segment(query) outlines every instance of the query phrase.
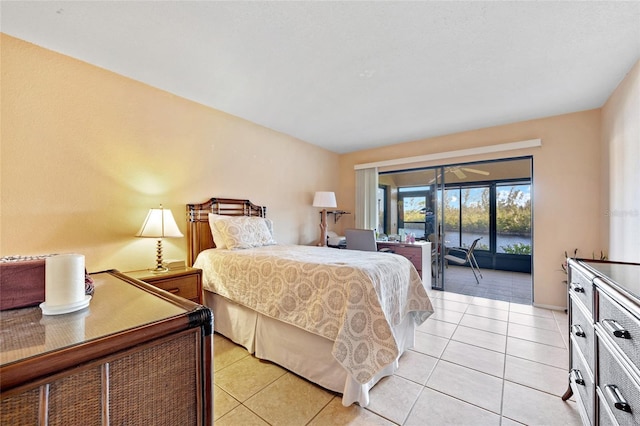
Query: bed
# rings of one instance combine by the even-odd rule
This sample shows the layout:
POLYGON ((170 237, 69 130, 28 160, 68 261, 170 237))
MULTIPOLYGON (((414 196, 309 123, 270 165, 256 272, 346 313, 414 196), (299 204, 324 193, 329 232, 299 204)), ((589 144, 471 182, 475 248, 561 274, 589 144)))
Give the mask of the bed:
POLYGON ((266 208, 245 200, 221 198, 212 198, 202 204, 187 204, 188 263, 203 270, 203 301, 213 311, 215 331, 243 346, 258 358, 271 361, 306 379, 334 392, 342 393, 342 404, 368 406, 370 389, 382 378, 396 372, 401 354, 414 345, 415 328, 433 314, 433 308, 420 277, 411 262, 404 257, 388 253, 366 252, 312 246, 280 245, 273 238, 273 225, 266 217, 266 208))

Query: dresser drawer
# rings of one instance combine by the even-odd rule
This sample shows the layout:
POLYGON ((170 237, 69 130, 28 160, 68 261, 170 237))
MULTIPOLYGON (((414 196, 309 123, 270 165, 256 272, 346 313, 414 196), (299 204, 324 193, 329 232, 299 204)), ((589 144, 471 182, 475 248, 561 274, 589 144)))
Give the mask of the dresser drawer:
POLYGON ((592 281, 595 276, 575 265, 569 269, 568 281, 569 293, 571 295, 575 295, 576 299, 581 301, 591 314, 593 311, 593 285, 592 281))
POLYGON ((601 328, 611 339, 610 339, 619 349, 636 367, 640 358, 640 319, 639 319, 604 292, 599 291, 598 296, 598 319, 597 323, 601 328))
POLYGON ((618 426, 617 422, 607 403, 605 395, 598 388, 596 391, 597 395, 598 411, 598 426, 618 426))
POLYGON ((587 415, 590 424, 594 425, 594 410, 593 410, 595 398, 594 397, 595 388, 593 380, 593 377, 584 363, 584 359, 579 355, 579 351, 572 351, 572 368, 569 374, 570 385, 574 392, 576 400, 580 407, 581 416, 587 415))
POLYGON ((190 275, 186 276, 173 278, 169 278, 152 282, 151 283, 155 286, 178 296, 188 299, 198 299, 198 275, 190 275))
POLYGON ((422 270, 422 248, 418 246, 409 246, 397 245, 392 247, 391 247, 394 252, 405 257, 411 261, 414 265, 417 270, 422 270))
POLYGON ((606 342, 606 339, 598 338, 598 394, 604 396, 600 399, 600 403, 606 404, 609 409, 620 426, 640 425, 640 385, 637 380, 626 367, 617 357, 613 355, 612 350, 606 342))
POLYGON ((595 369, 595 334, 593 326, 593 320, 584 310, 581 303, 575 300, 576 296, 574 293, 570 298, 571 304, 571 324, 569 330, 572 341, 575 345, 573 349, 578 350, 582 353, 587 363, 587 367, 593 376, 595 369))

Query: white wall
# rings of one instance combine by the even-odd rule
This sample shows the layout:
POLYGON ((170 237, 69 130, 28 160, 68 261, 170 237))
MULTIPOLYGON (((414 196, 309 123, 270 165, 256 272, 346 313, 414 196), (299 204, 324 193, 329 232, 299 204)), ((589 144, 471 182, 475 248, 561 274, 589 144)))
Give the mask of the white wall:
POLYGON ((609 248, 609 258, 613 260, 640 263, 640 61, 638 61, 610 97, 602 109, 603 169, 603 182, 602 189, 604 197, 603 227, 609 248))

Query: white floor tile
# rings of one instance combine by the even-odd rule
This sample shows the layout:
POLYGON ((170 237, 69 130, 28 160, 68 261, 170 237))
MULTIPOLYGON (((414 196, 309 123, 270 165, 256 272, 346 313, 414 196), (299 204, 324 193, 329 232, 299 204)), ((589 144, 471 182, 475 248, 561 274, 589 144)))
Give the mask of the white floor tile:
POLYGON ((437 309, 433 315, 431 315, 430 319, 443 321, 448 322, 454 324, 458 324, 462 318, 464 314, 461 312, 454 311, 450 311, 445 309, 437 309))
POLYGON ((468 314, 485 317, 498 320, 504 321, 508 321, 509 317, 509 311, 507 310, 491 308, 492 307, 471 304, 467 309, 466 314, 468 314))
POLYGON ((447 395, 427 388, 425 388, 418 399, 407 420, 405 426, 441 425, 476 426, 496 426, 500 425, 500 417, 496 414, 447 395))
POLYGON ((561 397, 568 388, 567 370, 565 369, 554 367, 520 358, 507 356, 505 368, 504 379, 516 383, 526 386, 561 397))
POLYGON ((566 344, 559 331, 554 331, 511 323, 509 323, 508 332, 508 336, 518 338, 561 348, 566 348, 566 344))
POLYGON ((361 426, 393 426, 393 423, 366 409, 354 404, 348 407, 342 405, 340 397, 335 397, 309 424, 309 426, 334 426, 338 425, 361 426))
POLYGON ((569 361, 568 363, 569 353, 568 349, 551 346, 544 344, 516 338, 507 337, 507 354, 518 357, 541 363, 555 367, 564 369, 568 371, 569 361))
POLYGON ((431 317, 418 327, 417 330, 423 332, 431 334, 448 339, 450 339, 458 325, 452 323, 436 320, 431 317))
POLYGON ((439 358, 432 357, 412 350, 408 350, 403 354, 399 361, 399 367, 395 374, 396 375, 407 379, 422 385, 424 385, 431 374, 439 358))
POLYGON ((529 326, 531 327, 540 328, 560 332, 560 329, 557 322, 555 318, 537 317, 532 315, 519 313, 515 312, 511 312, 509 318, 509 322, 511 323, 529 326))
POLYGON ((231 411, 215 421, 216 426, 235 426, 239 425, 248 426, 268 426, 270 425, 243 405, 239 405, 231 411))
POLYGON ((449 339, 443 338, 433 335, 425 333, 420 332, 416 332, 415 337, 415 344, 413 350, 417 352, 431 356, 439 359, 446 346, 449 343, 449 339))
POLYGON ((495 351, 504 353, 506 349, 506 336, 499 334, 462 326, 459 326, 452 337, 453 340, 477 346, 495 351))
POLYGON ((506 335, 508 323, 506 321, 502 321, 480 316, 473 315, 469 314, 465 314, 459 324, 460 325, 472 328, 474 328, 499 334, 506 335))
POLYGON ((536 307, 531 305, 517 304, 512 304, 509 311, 513 312, 548 318, 553 318, 553 314, 551 310, 543 308, 536 307))
POLYGON ((370 403, 367 409, 397 424, 403 424, 424 387, 398 376, 391 376, 383 379, 370 391, 370 403))
POLYGON ((502 396, 502 379, 445 361, 440 361, 437 365, 427 383, 427 387, 472 404, 498 414, 500 413, 502 396))
POLYGON ((511 303, 506 301, 496 300, 480 297, 475 297, 471 303, 471 304, 477 306, 481 306, 493 309, 508 311, 510 310, 511 303))
POLYGON ((529 425, 573 425, 577 426, 582 424, 576 404, 570 401, 563 401, 559 397, 524 386, 506 381, 504 383, 504 397, 502 415, 514 421, 529 425))
POLYGON ((441 359, 488 374, 501 378, 503 377, 505 364, 505 354, 493 351, 464 343, 455 341, 451 341, 446 348, 442 355, 441 359))
POLYGON ((442 294, 441 298, 443 299, 461 302, 464 303, 470 303, 474 300, 474 296, 465 295, 456 293, 448 292, 444 291, 446 292, 442 292, 442 294))
POLYGON ((443 309, 451 311, 460 312, 464 313, 469 305, 470 304, 451 300, 444 299, 437 299, 431 302, 436 310, 443 309))
POLYGON ((247 400, 244 405, 270 424, 276 424, 283 425, 287 424, 298 425, 306 424, 332 400, 333 394, 291 373, 287 373, 247 400), (295 406, 295 410, 290 409, 295 406))

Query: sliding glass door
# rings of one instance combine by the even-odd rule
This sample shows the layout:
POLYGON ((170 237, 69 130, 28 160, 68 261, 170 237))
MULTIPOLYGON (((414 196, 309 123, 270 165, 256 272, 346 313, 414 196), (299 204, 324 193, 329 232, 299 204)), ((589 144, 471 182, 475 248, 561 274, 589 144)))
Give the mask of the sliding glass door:
POLYGON ((532 240, 531 157, 501 160, 380 173, 380 182, 386 185, 389 202, 384 216, 387 220, 385 231, 391 238, 402 233, 412 233, 419 239, 429 240, 433 245, 432 286, 437 289, 445 289, 447 269, 443 256, 453 247, 468 248, 476 238, 481 238, 475 248, 475 256, 481 268, 531 273, 532 240))

